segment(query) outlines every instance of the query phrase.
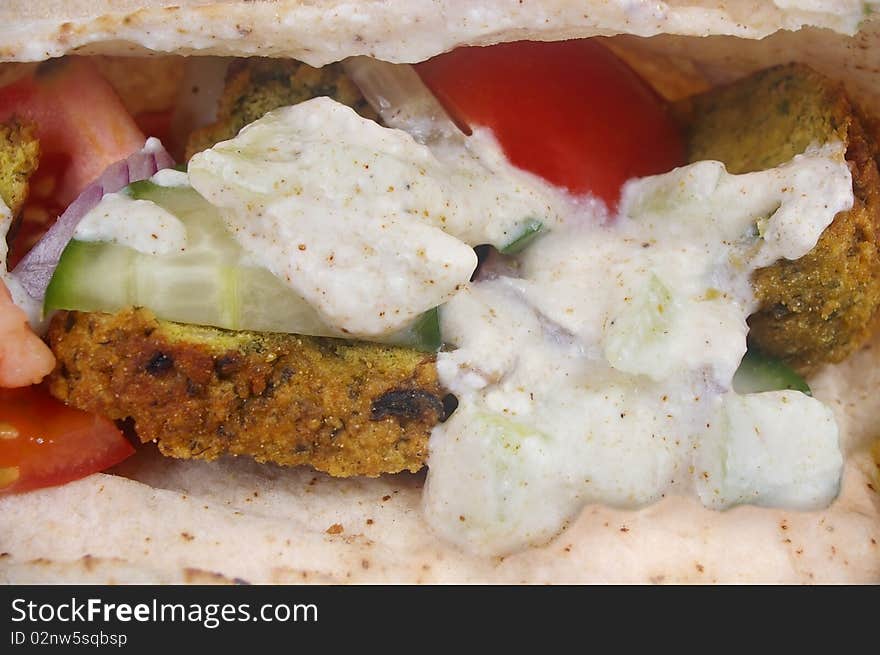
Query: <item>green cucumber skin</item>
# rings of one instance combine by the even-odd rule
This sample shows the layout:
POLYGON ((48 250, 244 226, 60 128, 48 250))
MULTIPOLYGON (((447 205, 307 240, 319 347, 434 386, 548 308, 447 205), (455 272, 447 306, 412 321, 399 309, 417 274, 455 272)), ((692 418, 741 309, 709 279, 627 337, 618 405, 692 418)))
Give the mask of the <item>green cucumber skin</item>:
POLYGON ((412 327, 400 333, 400 339, 399 344, 411 347, 415 349, 430 352, 439 351, 443 344, 440 325, 439 308, 429 310, 416 320, 412 327))
MULTIPOLYGON (((140 181, 127 187, 125 192, 133 198, 152 201, 183 220, 194 242, 189 253, 162 256, 148 255, 124 246, 110 243, 71 241, 63 252, 46 294, 44 311, 67 310, 115 312, 130 306, 142 306, 151 309, 160 319, 184 323, 211 325, 222 329, 293 333, 338 338, 345 338, 324 324, 313 309, 266 269, 238 264, 240 249, 223 227, 218 231, 198 208, 204 201, 192 189, 184 187, 162 187, 150 181, 140 181)), ((442 345, 438 312, 435 308, 423 314, 410 326, 393 334, 370 340, 385 344, 405 346, 427 352, 436 352, 442 345)))
MULTIPOLYGON (((123 288, 124 295, 120 294, 115 301, 103 295, 99 298, 90 293, 93 284, 83 284, 83 272, 89 277, 97 277, 102 266, 94 266, 102 263, 101 253, 106 251, 101 243, 71 241, 64 250, 48 286, 44 301, 44 310, 45 314, 58 310, 90 310, 117 311, 122 309, 127 305, 122 299, 128 295, 123 288)), ((121 266, 117 268, 117 275, 127 277, 129 267, 121 266)), ((109 290, 113 285, 106 285, 104 290, 109 290)), ((128 287, 127 280, 120 286, 128 287)))
POLYGON ((749 350, 744 357, 733 379, 733 388, 735 392, 741 394, 783 390, 793 390, 811 396, 812 392, 805 379, 784 363, 754 350, 749 350))
POLYGON ((544 227, 542 221, 535 219, 527 221, 519 235, 508 244, 498 251, 504 255, 515 255, 520 253, 535 240, 544 227))

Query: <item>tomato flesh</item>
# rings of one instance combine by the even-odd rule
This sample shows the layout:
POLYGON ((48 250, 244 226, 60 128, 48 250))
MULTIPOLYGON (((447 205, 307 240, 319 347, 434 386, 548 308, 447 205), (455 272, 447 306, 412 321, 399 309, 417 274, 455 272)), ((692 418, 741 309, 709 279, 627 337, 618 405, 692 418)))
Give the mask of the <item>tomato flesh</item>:
POLYGON ((79 57, 45 63, 37 68, 36 72, 0 89, 0 121, 16 115, 36 124, 41 146, 41 156, 63 153, 71 159, 59 182, 55 197, 59 203, 66 206, 109 165, 126 157, 143 146, 145 138, 113 89, 92 64, 79 57))
POLYGON ((173 139, 172 132, 173 109, 168 109, 159 111, 141 112, 133 117, 138 127, 143 134, 158 138, 168 148, 173 139))
POLYGON ((510 162, 578 195, 590 193, 599 197, 613 208, 617 205, 622 184, 631 177, 662 173, 684 163, 683 139, 663 100, 622 61, 593 39, 556 42, 517 42, 484 47, 463 47, 416 65, 419 75, 458 124, 467 131, 478 126, 491 128, 510 162))
POLYGON ((58 182, 70 165, 70 157, 62 153, 41 155, 38 168, 30 178, 28 195, 18 221, 14 223, 7 236, 9 247, 7 258, 7 269, 12 270, 34 245, 46 232, 65 209, 55 198, 58 182))
POLYGON ((63 484, 105 469, 122 461, 136 451, 111 421, 96 415, 69 407, 49 395, 42 386, 15 389, 0 389, 0 494, 18 493, 39 488, 63 484))
POLYGON ((74 58, 44 63, 35 72, 0 88, 0 122, 16 116, 36 124, 40 144, 40 160, 38 169, 30 180, 30 192, 14 234, 10 236, 9 268, 13 268, 34 244, 49 228, 67 205, 109 165, 126 157, 143 146, 145 137, 111 86, 88 60, 74 58))

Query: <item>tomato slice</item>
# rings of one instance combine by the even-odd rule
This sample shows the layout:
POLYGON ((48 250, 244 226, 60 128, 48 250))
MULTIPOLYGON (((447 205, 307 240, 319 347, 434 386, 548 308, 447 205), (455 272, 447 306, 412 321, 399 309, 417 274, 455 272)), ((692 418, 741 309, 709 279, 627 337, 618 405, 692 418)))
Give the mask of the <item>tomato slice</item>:
POLYGON ((145 137, 111 86, 87 59, 71 58, 44 63, 33 73, 0 88, 0 122, 14 115, 35 123, 40 141, 40 164, 30 182, 30 192, 14 235, 10 235, 9 269, 14 267, 72 200, 109 165, 124 158, 144 145, 145 137))
POLYGON ((173 109, 168 109, 159 111, 141 112, 133 117, 142 133, 158 138, 168 149, 168 144, 172 142, 172 131, 173 109))
POLYGON ((65 208, 54 196, 59 181, 70 164, 70 157, 61 152, 49 155, 41 155, 38 168, 30 178, 28 195, 18 221, 14 222, 7 237, 9 241, 9 249, 7 257, 7 269, 12 270, 24 256, 52 225, 65 208))
POLYGON ((41 64, 35 72, 0 89, 0 121, 16 114, 36 124, 41 146, 41 156, 63 154, 71 159, 60 180, 54 196, 59 203, 66 206, 109 165, 127 156, 144 145, 145 138, 111 86, 88 60, 80 58, 68 58, 41 64))
POLYGON ((517 42, 484 47, 463 47, 416 65, 417 72, 454 119, 465 130, 478 126, 491 128, 510 162, 578 195, 590 193, 602 198, 612 209, 617 205, 621 186, 628 178, 665 172, 684 163, 683 137, 661 98, 637 74, 594 39, 556 42, 517 42))
POLYGON ((133 447, 112 422, 99 416, 69 407, 50 396, 42 386, 15 389, 0 389, 0 494, 17 493, 39 488, 64 484, 117 464, 135 452, 133 447))

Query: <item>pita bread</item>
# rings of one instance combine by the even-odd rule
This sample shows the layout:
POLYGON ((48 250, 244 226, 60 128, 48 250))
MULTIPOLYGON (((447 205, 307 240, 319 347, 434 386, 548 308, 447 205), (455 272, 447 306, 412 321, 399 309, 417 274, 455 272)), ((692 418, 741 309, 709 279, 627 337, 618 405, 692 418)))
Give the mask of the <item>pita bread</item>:
MULTIPOLYGON (((869 451, 880 435, 880 338, 841 365, 825 367, 811 382, 815 395, 832 407, 838 419, 847 460, 841 495, 827 510, 807 513, 746 507, 718 513, 704 509, 695 499, 672 497, 636 512, 589 506, 552 543, 504 558, 475 558, 435 539, 420 516, 421 476, 337 480, 303 469, 283 469, 234 458, 211 463, 167 460, 148 448, 110 474, 98 474, 66 486, 0 499, 0 582, 529 582, 880 582, 880 471, 869 451)), ((581 4, 554 0, 521 4, 496 0, 468 9, 468 3, 376 2, 206 2, 179 0, 176 10, 139 0, 114 0, 111 14, 99 15, 93 3, 8 0, 0 10, 0 58, 34 61, 70 51, 130 54, 130 49, 185 53, 262 54, 296 57, 318 65, 357 53, 399 61, 415 61, 461 44, 529 38, 549 39, 627 32, 608 41, 671 98, 776 63, 799 59, 844 82, 857 100, 874 107, 880 98, 880 21, 869 21, 852 37, 861 17, 861 3, 820 1, 759 3, 741 1, 646 3, 620 0, 594 4, 586 15, 581 4), (754 41, 781 28, 793 28, 815 26, 754 41)))
POLYGON ((650 2, 642 0, 605 0, 599 2, 488 0, 479 3, 413 0, 362 0, 353 3, 336 0, 114 0, 100 4, 84 0, 6 0, 0 11, 0 59, 32 62, 72 52, 124 54, 140 51, 294 57, 317 67, 348 56, 364 54, 395 62, 415 62, 463 44, 483 44, 522 39, 553 40, 622 33, 649 36, 664 33, 701 36, 719 34, 759 39, 781 29, 795 30, 805 26, 821 27, 852 34, 871 6, 860 0, 722 0, 650 2))

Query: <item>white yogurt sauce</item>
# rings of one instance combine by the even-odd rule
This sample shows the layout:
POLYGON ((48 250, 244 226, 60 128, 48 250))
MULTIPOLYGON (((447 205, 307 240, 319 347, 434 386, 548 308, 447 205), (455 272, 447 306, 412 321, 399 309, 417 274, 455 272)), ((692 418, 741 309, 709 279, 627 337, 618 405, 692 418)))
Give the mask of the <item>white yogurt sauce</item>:
POLYGON ((518 275, 488 276, 454 298, 442 310, 443 337, 457 348, 437 357, 441 382, 460 399, 455 415, 432 432, 424 505, 430 524, 444 537, 481 554, 502 554, 549 539, 585 504, 595 502, 630 508, 694 488, 705 505, 718 509, 745 502, 806 509, 826 506, 837 494, 842 464, 833 416, 819 401, 795 392, 737 395, 730 392, 732 377, 746 348, 747 317, 757 307, 748 281, 752 270, 782 257, 797 258, 809 251, 836 213, 852 206, 851 180, 840 143, 813 150, 774 170, 738 176, 729 175, 718 162, 701 162, 667 174, 630 182, 624 191, 620 218, 608 224, 578 220, 536 241, 519 259, 518 275))
POLYGON ((149 180, 155 184, 165 187, 189 187, 190 185, 188 176, 185 172, 177 170, 173 168, 166 168, 156 172, 149 180))
MULTIPOLYGON (((99 203, 84 216, 75 228, 74 239, 81 241, 96 241, 109 242, 128 247, 146 254, 153 255, 169 254, 183 250, 187 244, 186 227, 178 218, 152 201, 141 199, 133 199, 123 191, 103 195, 99 203)), ((168 176, 161 176, 160 181, 168 181, 168 176)))
POLYGON ((531 176, 509 166, 488 133, 477 134, 466 148, 429 148, 416 142, 408 133, 382 127, 329 98, 319 98, 273 112, 247 127, 235 138, 192 157, 188 168, 192 186, 220 209, 227 224, 242 247, 313 305, 327 322, 353 335, 377 336, 403 327, 422 313, 450 299, 468 281, 476 265, 476 256, 469 244, 490 243, 503 247, 517 238, 531 217, 542 216, 548 223, 557 220, 546 189, 531 176))

